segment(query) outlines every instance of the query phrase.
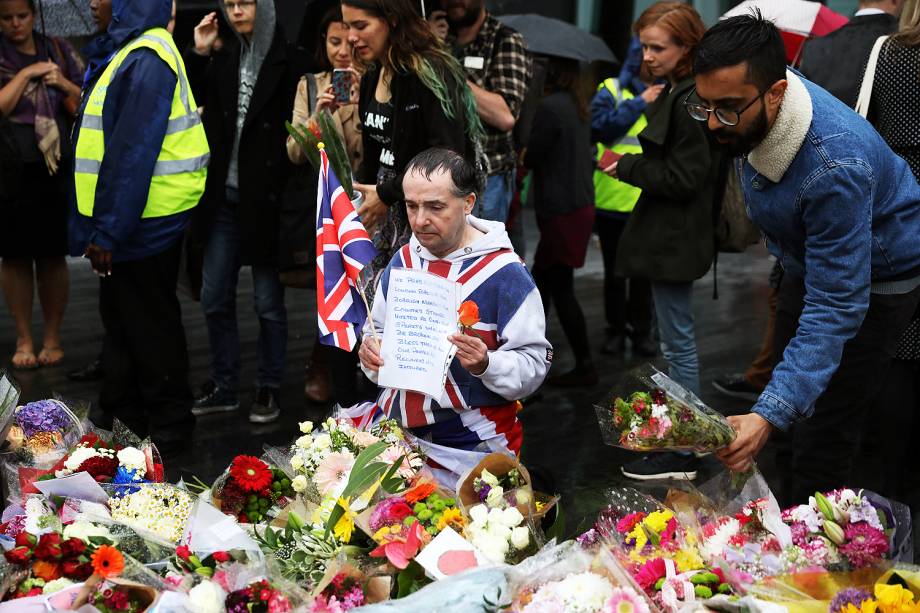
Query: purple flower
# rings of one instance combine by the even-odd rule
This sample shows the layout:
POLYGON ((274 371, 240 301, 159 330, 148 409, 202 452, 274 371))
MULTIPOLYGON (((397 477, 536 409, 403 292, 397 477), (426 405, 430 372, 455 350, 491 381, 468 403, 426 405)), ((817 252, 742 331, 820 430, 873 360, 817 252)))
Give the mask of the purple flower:
POLYGON ((489 493, 492 489, 490 485, 486 483, 482 483, 481 488, 478 493, 479 498, 480 502, 485 503, 489 493))
POLYGON ((576 538, 576 542, 583 548, 589 548, 597 544, 600 539, 600 536, 594 527, 576 538))
POLYGON ((838 593, 831 602, 829 609, 829 613, 840 613, 845 609, 847 605, 852 605, 858 610, 862 602, 869 600, 873 597, 867 592, 857 588, 845 588, 838 593))
POLYGON ((401 496, 390 498, 385 499, 378 503, 372 512, 369 521, 369 525, 374 532, 389 524, 390 513, 390 509, 398 504, 406 505, 406 500, 401 496))
POLYGON ((39 432, 61 432, 70 424, 70 419, 61 405, 53 400, 42 400, 27 404, 16 411, 15 415, 17 423, 27 437, 31 437, 39 432))

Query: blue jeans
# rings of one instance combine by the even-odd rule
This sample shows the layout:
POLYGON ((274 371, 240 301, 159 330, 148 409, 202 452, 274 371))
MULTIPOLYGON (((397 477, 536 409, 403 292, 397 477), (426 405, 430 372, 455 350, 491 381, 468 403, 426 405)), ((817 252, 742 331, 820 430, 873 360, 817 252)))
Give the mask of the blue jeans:
MULTIPOLYGON (((240 241, 235 212, 225 206, 218 212, 213 230, 204 252, 201 299, 207 325, 212 357, 212 379, 217 386, 235 392, 239 386, 240 358, 239 337, 236 311, 237 301, 237 286, 240 269, 240 241)), ((255 308, 260 324, 258 343, 258 387, 280 388, 283 375, 287 336, 287 320, 283 289, 276 267, 264 265, 252 265, 252 270, 255 308)))
POLYGON ((514 171, 503 173, 489 175, 486 182, 485 189, 478 203, 476 216, 481 219, 506 223, 514 190, 514 171))
POLYGON ((699 361, 695 342, 692 303, 693 282, 673 283, 652 281, 651 286, 659 331, 661 351, 669 366, 669 377, 696 395, 700 396, 699 361))

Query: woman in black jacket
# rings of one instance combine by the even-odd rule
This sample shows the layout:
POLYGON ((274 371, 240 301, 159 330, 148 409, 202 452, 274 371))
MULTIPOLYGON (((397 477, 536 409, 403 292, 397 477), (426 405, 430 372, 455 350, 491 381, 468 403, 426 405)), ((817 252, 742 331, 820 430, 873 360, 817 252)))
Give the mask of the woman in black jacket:
POLYGON ((443 147, 456 151, 474 162, 482 127, 461 67, 418 13, 415 0, 343 0, 342 14, 349 27, 349 40, 354 47, 356 60, 368 69, 361 83, 359 109, 363 129, 364 159, 356 178, 356 188, 364 194, 364 202, 359 211, 363 224, 374 234, 374 242, 381 254, 372 265, 372 271, 382 272, 397 249, 407 243, 411 233, 403 201, 402 177, 405 166, 415 155, 431 147, 443 147))
MULTIPOLYGON (((706 29, 697 12, 689 5, 679 2, 659 2, 645 10, 634 26, 643 47, 644 62, 654 78, 667 80, 668 90, 646 109, 648 125, 638 136, 644 153, 625 155, 605 170, 610 175, 643 190, 626 226, 617 249, 617 274, 629 278, 643 278, 651 281, 662 352, 669 365, 669 377, 695 394, 700 394, 699 363, 695 340, 692 304, 693 282, 708 273, 714 254, 713 217, 712 209, 719 168, 719 158, 702 125, 687 114, 683 101, 692 90, 691 55, 706 29)), ((660 454, 644 462, 633 463, 623 467, 623 473, 632 478, 680 477, 695 478, 694 457, 660 454)))
POLYGON ((532 195, 540 236, 532 271, 547 314, 552 304, 556 306, 562 328, 574 354, 575 364, 573 370, 549 378, 546 384, 564 387, 577 387, 597 384, 598 376, 591 357, 585 319, 574 290, 574 270, 583 266, 594 220, 594 193, 593 174, 595 165, 590 136, 590 120, 587 97, 580 79, 578 61, 550 57, 544 95, 537 108, 524 162, 532 170, 532 195))
POLYGON ((241 265, 252 266, 255 308, 259 318, 257 394, 248 418, 255 423, 272 422, 280 413, 279 391, 283 376, 287 331, 284 291, 278 273, 279 218, 282 196, 293 167, 287 156, 285 121, 289 119, 299 81, 309 64, 307 55, 288 44, 276 20, 273 0, 259 0, 253 3, 219 3, 232 29, 221 50, 213 50, 218 34, 217 13, 208 14, 195 29, 195 46, 184 56, 195 98, 205 107, 202 119, 211 151, 205 194, 194 213, 190 241, 190 257, 203 253, 201 300, 207 322, 212 358, 211 379, 194 403, 196 416, 238 408, 237 390, 241 365, 236 311, 236 288, 241 265))

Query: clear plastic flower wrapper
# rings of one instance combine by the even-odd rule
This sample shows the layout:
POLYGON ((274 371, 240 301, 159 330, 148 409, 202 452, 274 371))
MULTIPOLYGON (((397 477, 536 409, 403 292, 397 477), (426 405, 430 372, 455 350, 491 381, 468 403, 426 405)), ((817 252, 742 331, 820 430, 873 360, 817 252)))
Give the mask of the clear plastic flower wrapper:
POLYGON ((570 541, 557 545, 549 545, 538 553, 510 570, 508 591, 495 604, 514 613, 537 613, 563 611, 574 613, 648 613, 658 610, 638 587, 628 574, 606 550, 602 549, 595 554, 586 551, 577 543, 570 541))
POLYGON ((736 433, 724 417, 707 406, 698 398, 651 365, 647 364, 628 373, 601 405, 594 406, 604 443, 635 451, 683 450, 701 452, 710 452, 726 447, 734 440, 736 433))
POLYGON ((284 525, 283 511, 296 496, 292 484, 293 478, 281 468, 273 464, 267 455, 260 459, 250 455, 236 455, 226 470, 221 474, 207 490, 207 497, 210 503, 224 513, 234 517, 242 524, 279 522, 275 525, 284 525))
POLYGON ((760 472, 755 467, 749 473, 741 474, 722 471, 698 488, 688 485, 687 490, 673 489, 668 492, 667 503, 684 526, 695 533, 701 555, 706 563, 720 569, 737 590, 753 582, 766 576, 780 574, 788 570, 793 557, 786 554, 792 543, 792 536, 788 525, 783 522, 781 509, 760 472))

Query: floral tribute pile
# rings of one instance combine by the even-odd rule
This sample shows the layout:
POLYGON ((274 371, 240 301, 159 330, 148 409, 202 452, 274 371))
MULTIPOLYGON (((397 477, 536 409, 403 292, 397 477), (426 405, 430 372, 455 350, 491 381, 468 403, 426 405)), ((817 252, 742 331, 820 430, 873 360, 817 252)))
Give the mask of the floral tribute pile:
MULTIPOLYGON (((56 401, 6 411, 5 431, 31 450, 5 454, 3 473, 10 496, 0 524, 0 613, 36 610, 122 612, 208 613, 480 610, 519 613, 671 613, 704 610, 812 610, 833 613, 920 613, 920 571, 905 564, 912 553, 907 509, 870 492, 846 488, 820 493, 783 511, 758 475, 723 475, 714 487, 669 492, 661 500, 632 490, 611 490, 592 530, 568 541, 559 523, 553 526, 559 499, 534 491, 527 469, 515 458, 490 453, 452 484, 437 480, 416 440, 395 421, 381 421, 362 430, 346 417, 331 418, 318 425, 304 421, 289 445, 265 449, 264 456, 235 455, 213 485, 164 482, 162 464, 153 446, 122 431, 104 432, 69 417, 74 413, 56 401), (39 455, 49 462, 36 468, 39 455)), ((614 410, 643 420, 633 442, 658 418, 653 438, 663 447, 707 448, 718 444, 708 421, 695 414, 699 407, 659 378, 660 393, 652 389, 623 397, 614 410), (671 428, 659 438, 660 426, 669 420, 671 428)))

